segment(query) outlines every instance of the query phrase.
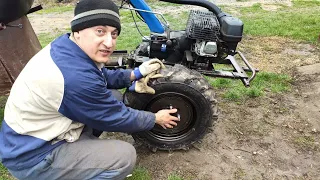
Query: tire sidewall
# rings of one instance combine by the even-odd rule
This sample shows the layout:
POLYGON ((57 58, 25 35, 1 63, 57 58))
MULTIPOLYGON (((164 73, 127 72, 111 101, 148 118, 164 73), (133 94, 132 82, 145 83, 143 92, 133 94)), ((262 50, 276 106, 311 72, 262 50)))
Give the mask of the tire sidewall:
POLYGON ((150 86, 155 89, 156 93, 155 95, 134 93, 126 93, 126 96, 134 96, 134 102, 129 102, 132 108, 141 110, 145 110, 149 103, 155 98, 163 94, 172 92, 181 94, 191 99, 193 107, 196 113, 196 118, 193 125, 187 133, 187 135, 174 141, 160 140, 154 137, 152 131, 145 131, 132 134, 135 139, 137 139, 148 142, 146 143, 159 149, 181 149, 198 140, 202 138, 205 134, 208 126, 210 126, 210 122, 212 115, 212 111, 210 107, 210 104, 200 91, 193 87, 187 84, 179 82, 161 82, 163 83, 154 84, 150 86))

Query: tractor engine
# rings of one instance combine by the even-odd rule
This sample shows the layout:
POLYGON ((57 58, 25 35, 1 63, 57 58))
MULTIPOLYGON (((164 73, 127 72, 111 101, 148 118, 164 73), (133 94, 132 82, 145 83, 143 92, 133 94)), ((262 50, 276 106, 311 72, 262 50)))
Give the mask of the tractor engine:
POLYGON ((194 10, 190 12, 189 18, 187 23, 186 32, 187 37, 193 40, 194 43, 191 46, 191 52, 192 52, 199 56, 206 57, 217 57, 217 44, 219 35, 220 27, 219 23, 215 15, 211 12, 197 11, 194 10))
POLYGON ((227 55, 235 55, 237 44, 241 41, 243 28, 243 23, 238 19, 228 15, 223 16, 219 19, 215 14, 209 11, 197 10, 191 10, 187 23, 185 31, 172 31, 168 29, 165 34, 153 34, 149 37, 143 37, 143 41, 137 48, 132 55, 132 59, 138 64, 148 60, 151 58, 156 58, 165 60, 165 63, 172 64, 180 63, 186 65, 193 69, 201 67, 206 67, 201 69, 212 70, 212 63, 219 62, 227 55))

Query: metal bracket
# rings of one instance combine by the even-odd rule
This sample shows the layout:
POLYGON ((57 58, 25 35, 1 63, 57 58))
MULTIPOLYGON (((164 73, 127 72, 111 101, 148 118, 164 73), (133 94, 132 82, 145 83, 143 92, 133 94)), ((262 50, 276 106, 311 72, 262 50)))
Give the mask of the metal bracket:
POLYGON ((256 74, 256 72, 257 70, 251 66, 251 65, 247 60, 243 54, 239 51, 237 51, 237 52, 241 58, 248 68, 250 72, 251 70, 252 74, 250 78, 247 80, 250 82, 255 78, 256 74))
POLYGON ((23 24, 14 24, 16 25, 5 24, 0 22, 0 30, 3 30, 7 28, 8 27, 16 27, 22 29, 23 28, 23 24))
POLYGON ((9 25, 11 24, 6 24, 7 27, 16 27, 22 29, 23 27, 23 25, 21 24, 9 25))
POLYGON ((202 70, 200 70, 195 67, 192 67, 192 69, 195 69, 202 74, 214 77, 232 78, 239 79, 240 79, 246 87, 249 87, 250 86, 250 82, 254 79, 258 70, 254 69, 246 59, 242 53, 238 51, 236 54, 239 54, 240 57, 247 67, 244 68, 239 65, 233 55, 229 55, 224 59, 229 62, 227 63, 222 63, 225 64, 231 64, 233 67, 233 71, 221 70, 212 70, 214 71, 207 70, 200 69, 202 70), (246 72, 252 72, 252 75, 249 77, 246 72))

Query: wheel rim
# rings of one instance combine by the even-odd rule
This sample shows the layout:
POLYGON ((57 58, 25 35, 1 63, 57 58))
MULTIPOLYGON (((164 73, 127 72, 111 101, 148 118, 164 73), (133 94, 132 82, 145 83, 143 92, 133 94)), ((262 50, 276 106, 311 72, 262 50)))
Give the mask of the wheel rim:
POLYGON ((154 128, 146 133, 154 138, 161 141, 176 141, 182 139, 190 134, 194 130, 193 128, 196 122, 197 116, 196 102, 192 99, 182 94, 174 92, 165 92, 167 93, 162 93, 155 96, 149 102, 144 109, 155 113, 156 112, 163 109, 167 109, 174 108, 178 109, 178 112, 174 114, 176 117, 180 117, 180 121, 176 123, 179 124, 171 129, 164 129, 159 125, 156 124, 154 128))

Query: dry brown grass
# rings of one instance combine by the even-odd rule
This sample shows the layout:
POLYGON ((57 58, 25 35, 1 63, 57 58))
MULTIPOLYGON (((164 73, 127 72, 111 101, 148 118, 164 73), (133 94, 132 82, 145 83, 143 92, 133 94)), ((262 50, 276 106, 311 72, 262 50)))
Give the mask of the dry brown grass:
POLYGON ((312 64, 320 62, 320 51, 318 47, 314 45, 309 44, 302 42, 298 42, 287 38, 279 37, 259 37, 257 36, 253 37, 249 36, 244 38, 239 47, 240 51, 244 52, 249 61, 257 68, 263 71, 281 73, 287 73, 291 71, 294 67, 312 64))

